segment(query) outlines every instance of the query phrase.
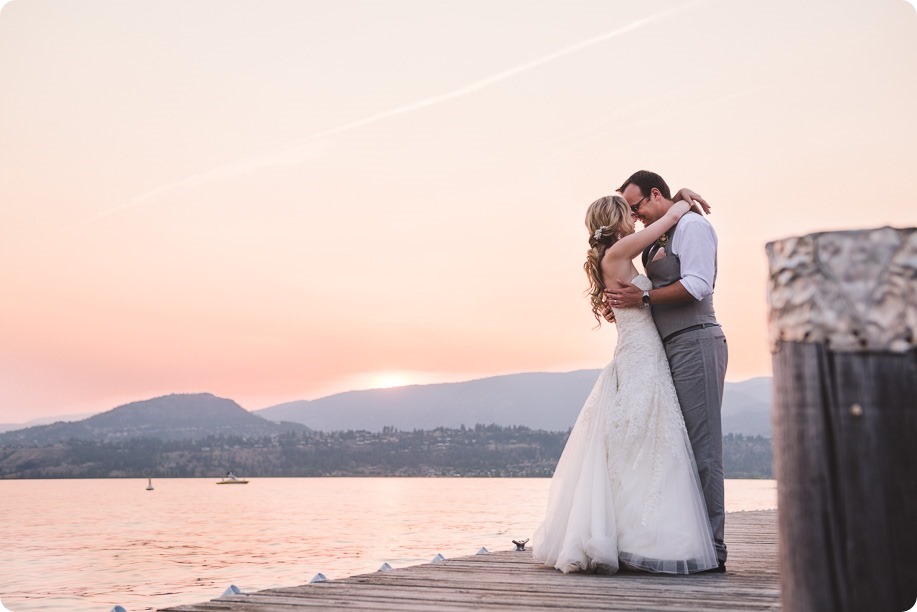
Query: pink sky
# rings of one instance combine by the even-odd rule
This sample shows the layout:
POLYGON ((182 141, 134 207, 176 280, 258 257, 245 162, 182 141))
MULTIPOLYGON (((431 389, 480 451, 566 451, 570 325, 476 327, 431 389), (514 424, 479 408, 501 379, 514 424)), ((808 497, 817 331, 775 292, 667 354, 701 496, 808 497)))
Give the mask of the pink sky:
POLYGON ((721 244, 715 305, 730 342, 729 381, 771 374, 765 326, 766 241, 823 230, 917 224, 913 177, 917 121, 917 10, 902 0, 736 2, 732 0, 532 2, 195 1, 142 3, 13 1, 0 12, 0 422, 105 410, 122 403, 169 393, 206 391, 235 399, 250 410, 350 389, 402 383, 464 380, 503 373, 601 368, 613 353, 614 328, 595 331, 584 292, 585 207, 639 168, 657 170, 675 187, 690 185, 709 199, 721 244))

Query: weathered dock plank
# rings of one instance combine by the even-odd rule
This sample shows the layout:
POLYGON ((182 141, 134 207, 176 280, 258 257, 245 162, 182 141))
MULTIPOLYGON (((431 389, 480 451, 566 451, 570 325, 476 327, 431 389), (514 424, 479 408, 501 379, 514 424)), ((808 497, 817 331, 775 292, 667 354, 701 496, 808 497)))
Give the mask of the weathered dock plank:
POLYGON ((612 576, 575 574, 566 575, 536 563, 529 552, 504 551, 445 560, 440 563, 419 565, 313 584, 265 590, 250 594, 223 597, 207 602, 168 608, 168 612, 291 612, 321 609, 425 611, 430 610, 604 610, 696 612, 710 610, 752 611, 780 609, 776 511, 729 513, 726 534, 729 547, 728 571, 724 574, 705 574, 686 576, 659 575, 637 572, 622 572, 612 576))

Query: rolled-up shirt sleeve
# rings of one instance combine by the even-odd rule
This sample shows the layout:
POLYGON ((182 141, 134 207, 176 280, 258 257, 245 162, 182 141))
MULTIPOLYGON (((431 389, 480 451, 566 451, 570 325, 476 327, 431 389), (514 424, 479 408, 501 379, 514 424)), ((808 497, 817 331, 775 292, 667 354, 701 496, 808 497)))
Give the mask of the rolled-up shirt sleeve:
POLYGON ((712 225, 700 215, 688 213, 680 220, 672 240, 672 254, 679 256, 682 286, 697 300, 702 300, 713 293, 716 275, 717 237, 712 225))

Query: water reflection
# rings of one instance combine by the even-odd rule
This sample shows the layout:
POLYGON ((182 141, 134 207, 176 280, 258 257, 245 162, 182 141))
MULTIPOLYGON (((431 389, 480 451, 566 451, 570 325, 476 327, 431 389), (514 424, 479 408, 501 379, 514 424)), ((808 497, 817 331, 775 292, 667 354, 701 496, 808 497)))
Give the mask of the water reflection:
MULTIPOLYGON (((0 561, 0 599, 11 611, 98 611, 119 604, 132 611, 211 600, 233 583, 246 591, 304 584, 319 571, 332 579, 377 570, 384 561, 396 567, 428 562, 437 552, 449 557, 473 554, 482 546, 494 551, 512 549, 511 539, 529 538, 544 514, 549 479, 381 478, 264 478, 243 486, 215 486, 211 479, 158 479, 154 491, 146 491, 146 479, 0 481, 0 524, 8 551, 0 561)), ((776 508, 775 481, 726 481, 727 511, 776 508)))

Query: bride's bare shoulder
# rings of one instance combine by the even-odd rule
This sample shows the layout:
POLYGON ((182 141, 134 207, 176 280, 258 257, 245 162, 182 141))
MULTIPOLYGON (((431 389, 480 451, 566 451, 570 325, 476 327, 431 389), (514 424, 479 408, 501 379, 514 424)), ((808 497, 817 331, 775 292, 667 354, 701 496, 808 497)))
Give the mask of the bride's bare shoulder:
POLYGON ((622 258, 617 252, 613 253, 611 249, 607 249, 601 262, 601 268, 603 275, 606 279, 630 278, 629 273, 633 266, 630 260, 622 258))

